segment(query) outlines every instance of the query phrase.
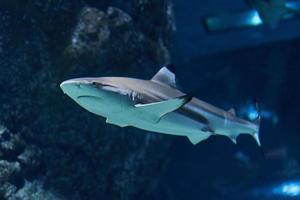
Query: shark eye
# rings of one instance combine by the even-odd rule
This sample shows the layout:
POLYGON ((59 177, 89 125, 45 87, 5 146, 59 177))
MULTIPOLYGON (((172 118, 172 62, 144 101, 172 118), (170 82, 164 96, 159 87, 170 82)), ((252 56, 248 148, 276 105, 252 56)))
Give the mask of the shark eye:
POLYGON ((96 82, 92 82, 92 85, 97 86, 99 84, 96 82))

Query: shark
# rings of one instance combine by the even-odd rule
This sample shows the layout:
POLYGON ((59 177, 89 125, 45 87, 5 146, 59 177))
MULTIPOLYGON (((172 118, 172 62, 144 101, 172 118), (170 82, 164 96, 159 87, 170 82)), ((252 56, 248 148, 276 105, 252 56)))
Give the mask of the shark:
POLYGON ((131 126, 148 131, 153 132, 178 136, 186 136, 190 141, 194 145, 214 135, 220 135, 228 137, 232 142, 236 143, 237 137, 241 134, 248 134, 253 137, 259 146, 261 145, 259 138, 260 118, 259 114, 256 119, 251 121, 240 118, 236 115, 235 110, 231 109, 226 111, 187 94, 178 89, 176 82, 176 75, 165 65, 149 80, 125 77, 92 77, 76 78, 64 81, 59 85, 63 92, 83 108, 90 112, 105 118, 107 123, 123 127, 131 126))
POLYGON ((209 33, 234 29, 238 29, 246 27, 254 27, 262 25, 265 25, 271 29, 275 29, 279 27, 280 23, 283 21, 299 18, 300 14, 300 2, 293 0, 244 0, 249 8, 235 11, 228 13, 219 14, 214 16, 209 16, 204 19, 204 24, 206 29, 209 33))
POLYGON ((262 22, 263 23, 268 25, 272 28, 276 28, 281 20, 286 16, 287 17, 291 17, 290 15, 294 12, 295 15, 297 11, 294 11, 286 5, 286 1, 284 0, 272 0, 268 1, 264 0, 247 0, 248 4, 252 7, 256 9, 260 18, 262 22))

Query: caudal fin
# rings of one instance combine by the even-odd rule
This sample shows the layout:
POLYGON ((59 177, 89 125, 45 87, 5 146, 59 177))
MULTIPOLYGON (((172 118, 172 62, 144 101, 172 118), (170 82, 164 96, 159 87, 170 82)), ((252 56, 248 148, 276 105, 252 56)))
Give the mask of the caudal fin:
POLYGON ((261 152, 262 155, 265 161, 266 158, 265 153, 262 147, 259 136, 260 127, 261 117, 258 109, 258 116, 256 120, 254 121, 255 125, 256 123, 257 129, 256 133, 254 133, 253 137, 257 143, 261 152))
POLYGON ((255 98, 254 101, 256 108, 257 114, 257 118, 252 122, 256 125, 257 129, 255 133, 254 132, 253 137, 259 146, 261 147, 261 143, 259 137, 260 126, 261 120, 260 111, 260 107, 257 100, 255 98))

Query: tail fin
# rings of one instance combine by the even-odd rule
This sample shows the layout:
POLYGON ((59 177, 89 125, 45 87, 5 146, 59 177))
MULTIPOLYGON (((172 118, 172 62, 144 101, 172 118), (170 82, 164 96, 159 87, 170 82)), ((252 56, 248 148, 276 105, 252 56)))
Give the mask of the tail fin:
POLYGON ((256 105, 257 114, 257 118, 253 120, 253 123, 256 124, 257 128, 257 129, 253 136, 258 145, 261 147, 261 143, 259 138, 260 124, 261 120, 260 111, 260 107, 257 100, 255 99, 254 98, 255 107, 256 105))
POLYGON ((257 114, 257 118, 254 120, 253 121, 254 125, 255 123, 257 127, 257 129, 253 136, 258 145, 264 160, 266 160, 265 153, 261 145, 261 143, 259 137, 260 126, 261 118, 260 111, 260 107, 258 102, 257 99, 254 99, 255 107, 256 105, 257 114))

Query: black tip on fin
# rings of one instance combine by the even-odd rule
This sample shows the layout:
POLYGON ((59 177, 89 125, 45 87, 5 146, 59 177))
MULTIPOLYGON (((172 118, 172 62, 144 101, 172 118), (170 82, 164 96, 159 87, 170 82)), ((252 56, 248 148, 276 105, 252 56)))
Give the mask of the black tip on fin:
POLYGON ((260 125, 261 117, 261 109, 259 104, 257 98, 254 98, 253 101, 253 103, 256 108, 257 114, 257 118, 253 120, 254 123, 258 125, 260 125))
POLYGON ((184 99, 184 103, 185 101, 184 105, 185 104, 192 100, 193 97, 189 95, 184 95, 178 98, 183 99, 184 99))
POLYGON ((260 114, 260 109, 261 111, 260 107, 259 102, 257 98, 255 98, 254 97, 253 102, 257 110, 258 114, 260 114))

